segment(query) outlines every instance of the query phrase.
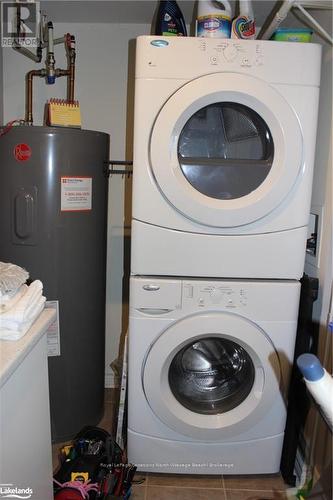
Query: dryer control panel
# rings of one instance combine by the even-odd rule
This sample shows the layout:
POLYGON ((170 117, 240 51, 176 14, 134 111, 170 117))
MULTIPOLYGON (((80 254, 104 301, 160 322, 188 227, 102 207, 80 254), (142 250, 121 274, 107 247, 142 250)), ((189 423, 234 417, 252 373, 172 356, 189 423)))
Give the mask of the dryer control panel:
POLYGON ((242 67, 262 66, 264 63, 264 52, 263 45, 260 43, 246 45, 237 41, 223 40, 215 40, 215 44, 207 43, 206 39, 201 39, 198 45, 199 51, 207 54, 207 58, 211 66, 225 66, 226 63, 235 63, 242 67))
POLYGON ((212 73, 225 72, 233 72, 251 75, 270 83, 310 85, 320 86, 320 78, 321 45, 317 44, 306 44, 257 40, 215 39, 215 38, 155 36, 138 36, 136 46, 136 78, 157 79, 155 92, 161 92, 160 87, 164 85, 172 89, 171 80, 180 79, 179 86, 185 85, 185 80, 190 81, 198 77, 212 73))

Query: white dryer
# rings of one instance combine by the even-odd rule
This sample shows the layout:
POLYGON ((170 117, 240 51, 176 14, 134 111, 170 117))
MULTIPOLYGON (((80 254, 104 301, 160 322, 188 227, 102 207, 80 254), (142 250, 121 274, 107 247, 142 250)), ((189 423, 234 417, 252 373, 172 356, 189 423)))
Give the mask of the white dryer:
POLYGON ((145 275, 299 279, 303 272, 313 172, 320 74, 321 49, 320 45, 279 42, 143 36, 137 39, 134 133, 134 175, 133 180, 132 275, 145 275))
POLYGON ((128 408, 128 459, 142 471, 209 474, 245 474, 274 473, 279 471, 286 416, 286 395, 293 358, 300 286, 299 282, 289 281, 188 280, 184 279, 140 278, 132 277, 130 293, 128 408))

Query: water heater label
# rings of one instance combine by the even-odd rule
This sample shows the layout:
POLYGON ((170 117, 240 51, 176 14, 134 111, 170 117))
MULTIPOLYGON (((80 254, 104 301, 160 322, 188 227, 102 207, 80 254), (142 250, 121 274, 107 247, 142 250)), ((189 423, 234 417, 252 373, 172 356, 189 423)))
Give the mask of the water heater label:
POLYGON ((60 356, 60 339, 59 316, 59 301, 47 301, 44 308, 53 308, 56 312, 56 317, 53 323, 48 327, 47 332, 47 356, 60 356))
POLYGON ((92 209, 92 177, 61 177, 61 211, 86 211, 92 209))

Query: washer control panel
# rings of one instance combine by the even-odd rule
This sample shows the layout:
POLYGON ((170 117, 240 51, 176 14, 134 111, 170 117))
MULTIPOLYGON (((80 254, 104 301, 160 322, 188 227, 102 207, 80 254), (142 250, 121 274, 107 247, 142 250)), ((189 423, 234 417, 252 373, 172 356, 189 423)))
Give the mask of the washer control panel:
POLYGON ((218 41, 212 46, 211 39, 209 44, 204 40, 200 40, 198 46, 199 51, 207 54, 207 58, 211 66, 226 66, 226 63, 233 63, 242 67, 262 66, 264 63, 264 56, 262 44, 253 44, 245 45, 244 43, 240 43, 236 41, 232 42, 229 40, 222 40, 218 41))
POLYGON ((248 294, 246 288, 238 284, 223 284, 218 282, 210 283, 209 284, 196 282, 197 283, 183 281, 182 299, 183 305, 188 305, 195 308, 212 308, 216 307, 226 309, 242 309, 247 306, 248 300, 248 294))

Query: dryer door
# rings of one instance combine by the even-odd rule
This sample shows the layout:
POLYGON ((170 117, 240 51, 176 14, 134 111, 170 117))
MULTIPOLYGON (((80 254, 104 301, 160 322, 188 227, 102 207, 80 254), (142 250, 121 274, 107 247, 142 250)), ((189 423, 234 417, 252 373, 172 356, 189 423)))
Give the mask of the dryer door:
POLYGON ((161 110, 153 126, 150 143, 150 159, 152 172, 160 190, 174 208, 190 219, 208 226, 219 227, 235 227, 251 223, 269 214, 288 195, 301 171, 302 161, 302 137, 298 119, 285 99, 272 87, 263 81, 253 77, 234 73, 222 73, 203 76, 186 84, 170 97, 161 110))
POLYGON ((146 358, 142 374, 144 390, 148 403, 158 418, 176 432, 199 440, 221 438, 224 434, 228 436, 247 430, 265 414, 279 393, 280 375, 280 367, 278 357, 272 344, 263 331, 253 323, 237 315, 222 312, 193 315, 171 325, 153 344, 146 358))

